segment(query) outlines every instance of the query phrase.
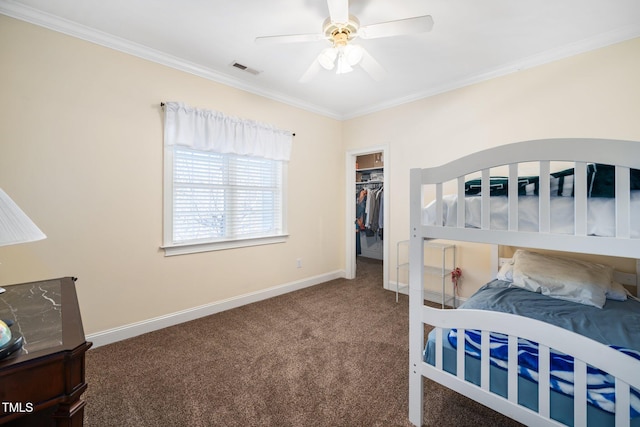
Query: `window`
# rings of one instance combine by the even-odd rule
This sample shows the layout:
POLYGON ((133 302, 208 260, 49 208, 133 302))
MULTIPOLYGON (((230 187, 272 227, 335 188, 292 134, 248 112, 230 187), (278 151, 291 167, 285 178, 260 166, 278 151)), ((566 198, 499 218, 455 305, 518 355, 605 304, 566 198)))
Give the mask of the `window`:
POLYGON ((174 245, 194 243, 224 241, 278 236, 283 234, 283 162, 261 158, 209 152, 202 152, 175 146, 173 150, 173 180, 172 241, 174 245))
POLYGON ((286 175, 292 134, 267 125, 223 115, 219 112, 194 109, 178 103, 165 103, 164 242, 165 256, 280 242, 286 237, 286 175))

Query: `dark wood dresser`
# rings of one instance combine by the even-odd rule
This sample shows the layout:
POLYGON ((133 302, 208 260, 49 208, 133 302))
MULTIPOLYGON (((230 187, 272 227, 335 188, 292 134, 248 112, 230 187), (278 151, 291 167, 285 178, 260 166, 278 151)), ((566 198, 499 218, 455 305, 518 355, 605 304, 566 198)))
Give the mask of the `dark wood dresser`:
POLYGON ((80 398, 87 387, 85 380, 85 352, 91 347, 91 343, 86 342, 73 277, 4 286, 6 292, 0 295, 0 319, 12 320, 14 324, 11 328, 13 335, 20 334, 24 337, 24 345, 22 350, 0 361, 0 423, 12 426, 82 426, 85 402, 80 398))

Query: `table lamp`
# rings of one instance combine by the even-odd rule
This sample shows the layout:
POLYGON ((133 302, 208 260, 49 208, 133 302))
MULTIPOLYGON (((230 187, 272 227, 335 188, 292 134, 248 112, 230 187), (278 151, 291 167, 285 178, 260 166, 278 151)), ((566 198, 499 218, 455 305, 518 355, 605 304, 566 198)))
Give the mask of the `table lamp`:
MULTIPOLYGON (((2 189, 0 190, 0 246, 4 246, 17 244, 40 240, 47 237, 2 189)), ((0 293, 6 291, 0 287, 0 293)))

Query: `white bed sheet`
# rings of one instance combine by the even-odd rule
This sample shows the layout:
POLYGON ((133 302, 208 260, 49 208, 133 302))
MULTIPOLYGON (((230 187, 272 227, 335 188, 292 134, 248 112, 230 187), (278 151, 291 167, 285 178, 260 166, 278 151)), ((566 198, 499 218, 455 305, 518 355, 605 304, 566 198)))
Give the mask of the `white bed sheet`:
MULTIPOLYGON (((611 237, 615 235, 615 198, 588 198, 587 234, 596 236, 611 237)), ((574 234, 574 199, 570 197, 551 197, 551 232, 559 234, 574 234)), ((518 225, 519 231, 538 232, 539 209, 537 196, 518 196, 518 203, 519 218, 518 225)), ((490 198, 491 213, 490 230, 508 230, 508 196, 495 196, 490 198)), ((480 228, 481 224, 481 197, 477 196, 466 197, 465 204, 465 227, 480 228)), ((455 227, 457 223, 457 195, 445 195, 443 199, 443 222, 445 226, 455 227)), ((640 191, 631 191, 631 238, 640 238, 640 191)), ((423 211, 423 225, 436 225, 436 208, 434 200, 423 211)))

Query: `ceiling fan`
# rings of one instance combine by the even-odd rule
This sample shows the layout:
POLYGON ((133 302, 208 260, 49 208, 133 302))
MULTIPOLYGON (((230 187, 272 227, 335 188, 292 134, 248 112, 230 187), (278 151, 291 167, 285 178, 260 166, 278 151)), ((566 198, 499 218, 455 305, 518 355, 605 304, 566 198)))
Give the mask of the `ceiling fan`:
POLYGON ((348 13, 348 0, 327 0, 329 12, 329 17, 322 24, 322 33, 265 36, 255 38, 256 43, 283 43, 310 42, 322 40, 327 40, 332 45, 322 50, 316 59, 299 81, 308 81, 319 71, 321 67, 327 70, 336 70, 336 74, 344 74, 352 71, 354 66, 358 65, 374 79, 381 80, 385 73, 383 68, 362 46, 352 43, 356 38, 369 39, 413 34, 430 31, 433 26, 433 18, 429 15, 425 15, 362 26, 356 17, 348 13))

